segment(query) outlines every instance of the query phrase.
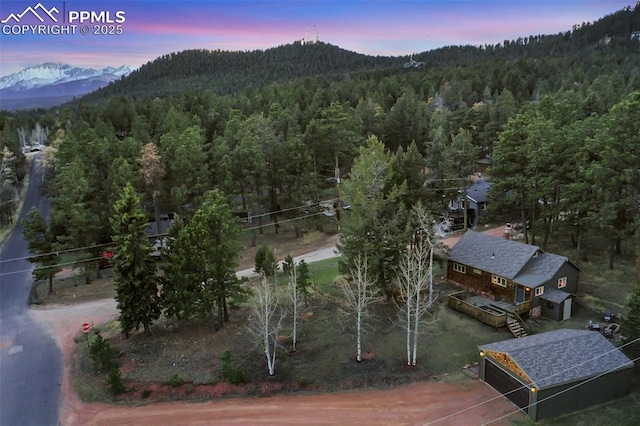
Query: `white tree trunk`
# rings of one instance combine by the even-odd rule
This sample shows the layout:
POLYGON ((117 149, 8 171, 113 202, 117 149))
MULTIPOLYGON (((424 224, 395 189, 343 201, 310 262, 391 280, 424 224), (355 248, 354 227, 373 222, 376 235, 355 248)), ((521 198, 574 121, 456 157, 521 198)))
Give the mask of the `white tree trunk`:
POLYGON ((296 347, 297 341, 297 321, 299 314, 302 301, 300 298, 300 293, 298 288, 297 279, 297 270, 295 262, 291 271, 290 272, 290 279, 288 283, 289 296, 291 300, 292 304, 293 325, 292 338, 292 350, 294 353, 297 349, 296 347))
POLYGON ((350 280, 343 283, 342 288, 345 298, 346 303, 351 312, 355 313, 356 317, 356 361, 362 362, 362 330, 367 312, 368 306, 380 300, 377 289, 375 286, 375 280, 371 280, 368 276, 368 263, 366 257, 358 255, 354 261, 354 266, 350 273, 350 280))
POLYGON ((405 318, 406 324, 406 337, 407 365, 411 365, 411 332, 412 334, 411 327, 412 305, 413 297, 407 297, 407 302, 405 307, 406 319, 405 318))
POLYGON ((418 339, 420 332, 420 325, 423 321, 423 317, 428 314, 434 303, 433 286, 433 255, 436 244, 429 216, 422 207, 418 206, 413 211, 420 225, 415 235, 417 240, 407 251, 401 263, 398 281, 404 303, 404 318, 401 318, 406 328, 407 365, 417 366, 418 339))
POLYGON ((251 320, 249 324, 249 329, 256 338, 263 350, 267 361, 268 372, 271 376, 275 374, 276 356, 278 343, 277 341, 283 320, 285 316, 285 311, 279 308, 276 282, 272 283, 263 275, 260 280, 253 288, 253 294, 250 303, 253 312, 251 320))
POLYGON ((362 360, 362 349, 361 338, 362 318, 362 314, 361 310, 358 310, 357 313, 356 327, 357 339, 357 354, 356 358, 357 362, 361 362, 362 360))

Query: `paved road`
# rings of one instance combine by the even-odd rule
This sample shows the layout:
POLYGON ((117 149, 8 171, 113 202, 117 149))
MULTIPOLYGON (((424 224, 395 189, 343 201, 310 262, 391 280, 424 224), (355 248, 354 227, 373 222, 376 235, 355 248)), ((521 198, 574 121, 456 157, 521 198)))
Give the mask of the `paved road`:
MULTIPOLYGON (((58 424, 58 412, 62 366, 61 354, 54 339, 34 318, 27 307, 32 281, 32 265, 23 259, 28 255, 26 243, 22 236, 22 227, 17 225, 13 232, 0 247, 0 426, 25 426, 30 425, 45 426, 58 424)), ((30 176, 30 183, 20 219, 25 217, 30 208, 36 205, 44 214, 48 214, 48 201, 40 198, 39 191, 41 176, 38 156, 33 161, 30 176)))
MULTIPOLYGON (((300 255, 292 258, 297 263, 303 260, 307 263, 311 263, 316 262, 327 259, 333 258, 339 255, 336 246, 331 246, 300 255)), ((248 278, 258 276, 252 268, 241 270, 236 272, 236 275, 241 278, 244 277, 248 278)), ((282 270, 282 266, 284 262, 280 262, 279 270, 282 270)))

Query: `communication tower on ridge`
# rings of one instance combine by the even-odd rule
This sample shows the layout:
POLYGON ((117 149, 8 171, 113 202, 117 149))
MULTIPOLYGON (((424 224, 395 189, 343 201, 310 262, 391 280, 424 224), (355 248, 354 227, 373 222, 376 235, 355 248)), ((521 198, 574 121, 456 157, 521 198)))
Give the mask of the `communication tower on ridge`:
POLYGON ((316 27, 315 23, 313 26, 313 30, 315 34, 315 38, 313 39, 309 39, 308 29, 305 28, 305 37, 301 39, 301 43, 302 45, 309 44, 314 44, 318 42, 319 40, 319 36, 316 27))

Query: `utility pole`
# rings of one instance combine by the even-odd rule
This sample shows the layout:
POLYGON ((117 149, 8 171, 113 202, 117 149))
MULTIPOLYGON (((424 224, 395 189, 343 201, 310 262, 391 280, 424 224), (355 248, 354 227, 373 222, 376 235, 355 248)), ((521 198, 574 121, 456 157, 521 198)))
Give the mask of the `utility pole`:
POLYGON ((336 151, 335 156, 335 167, 334 171, 335 187, 335 195, 336 199, 335 204, 335 211, 336 217, 337 229, 339 232, 341 228, 340 223, 340 197, 339 193, 340 173, 339 169, 338 156, 336 151))
POLYGON ((464 232, 466 232, 468 227, 468 217, 467 198, 467 193, 464 189, 462 194, 463 196, 462 204, 464 211, 464 229, 463 227, 464 232))

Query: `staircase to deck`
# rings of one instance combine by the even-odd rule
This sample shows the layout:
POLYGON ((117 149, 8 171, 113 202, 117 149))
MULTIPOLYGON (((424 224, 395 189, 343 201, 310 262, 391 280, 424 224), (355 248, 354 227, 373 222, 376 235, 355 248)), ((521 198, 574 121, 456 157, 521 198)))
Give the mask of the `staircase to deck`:
POLYGON ((521 317, 515 312, 514 305, 510 303, 501 301, 496 301, 491 304, 491 307, 502 311, 507 314, 506 325, 512 334, 517 338, 528 336, 525 324, 521 317))
POLYGON ((520 321, 511 315, 507 315, 507 321, 506 325, 513 335, 517 338, 528 336, 527 332, 524 328, 520 321))

